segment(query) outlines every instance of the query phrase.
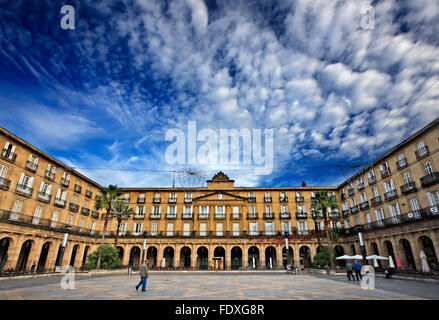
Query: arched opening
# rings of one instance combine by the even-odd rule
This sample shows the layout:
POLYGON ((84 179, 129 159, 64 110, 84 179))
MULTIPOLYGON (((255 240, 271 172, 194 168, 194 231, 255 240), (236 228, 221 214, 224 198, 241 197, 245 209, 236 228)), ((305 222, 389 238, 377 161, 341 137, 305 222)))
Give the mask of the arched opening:
POLYGON ((395 257, 393 246, 391 242, 387 240, 385 241, 384 242, 384 246, 386 250, 387 254, 387 257, 390 256, 392 257, 393 263, 395 266, 396 268, 396 255, 395 257))
POLYGON ((62 261, 60 261, 61 259, 61 255, 63 251, 63 249, 62 244, 60 244, 58 249, 57 256, 55 262, 55 266, 60 266, 62 265, 62 261))
POLYGON ((32 240, 27 240, 22 244, 18 260, 17 259, 16 270, 19 271, 26 271, 26 267, 28 260, 29 255, 32 245, 32 240))
POLYGON ((8 251, 10 244, 11 243, 10 238, 5 237, 0 240, 0 270, 2 270, 5 266, 7 262, 8 258, 8 251))
MULTIPOLYGON (((336 257, 339 257, 344 255, 344 249, 341 245, 338 245, 334 246, 334 249, 336 257)), ((344 267, 346 264, 346 260, 336 260, 336 263, 340 266, 344 267)))
POLYGON ((147 249, 147 258, 149 261, 149 266, 153 267, 157 267, 158 266, 157 263, 158 263, 157 258, 158 254, 157 253, 158 251, 156 247, 152 246, 147 249))
POLYGON ((231 249, 231 269, 239 269, 242 265, 242 250, 240 247, 236 246, 231 249))
POLYGON ((416 270, 416 267, 414 258, 410 243, 407 239, 404 238, 400 240, 400 244, 404 252, 404 256, 406 264, 407 269, 412 270, 416 270))
POLYGON ((116 247, 118 251, 118 256, 121 262, 121 265, 123 260, 124 255, 124 251, 123 247, 119 246, 116 247))
POLYGON ((295 265, 294 256, 293 248, 289 245, 288 256, 287 253, 286 246, 284 246, 282 250, 283 265, 286 269, 286 267, 289 261, 291 265, 295 265), (288 261, 288 257, 289 255, 289 259, 288 261))
POLYGON ((257 247, 253 246, 248 249, 248 266, 251 268, 255 268, 259 267, 260 263, 259 262, 259 250, 257 247))
POLYGON ((310 248, 306 246, 303 246, 299 248, 300 261, 301 259, 300 264, 305 268, 309 267, 309 266, 311 263, 311 255, 310 248))
POLYGON ((419 244, 419 246, 424 252, 426 256, 427 262, 429 266, 431 271, 439 271, 439 267, 438 260, 435 250, 434 245, 432 241, 429 237, 425 236, 421 236, 418 240, 419 244))
POLYGON ((129 266, 138 267, 139 267, 140 263, 140 251, 141 251, 139 247, 135 246, 133 247, 132 247, 130 251, 130 255, 129 266))
POLYGON ((265 255, 266 267, 269 268, 277 267, 276 249, 272 246, 268 246, 265 251, 265 255))
POLYGON ((354 244, 352 244, 351 247, 351 253, 352 255, 356 255, 356 248, 354 244))
POLYGON ((222 270, 226 268, 225 263, 225 250, 223 247, 219 246, 214 249, 214 255, 211 268, 212 267, 214 269, 218 269, 222 270))
POLYGON ((180 253, 180 266, 186 268, 187 268, 191 267, 191 250, 189 247, 185 246, 186 247, 182 247, 180 253))
MULTIPOLYGON (((371 242, 370 246, 371 248, 371 253, 372 251, 374 255, 380 255, 378 246, 375 242, 371 242)), ((377 261, 379 268, 382 268, 382 265, 381 260, 377 260, 377 261)))
POLYGON ((50 247, 51 242, 47 242, 43 244, 38 262, 36 271, 38 272, 42 272, 45 270, 47 258, 50 247))
POLYGON ((163 256, 162 265, 161 265, 162 267, 171 268, 174 266, 174 249, 171 247, 169 246, 165 248, 163 256))
POLYGON ((81 265, 82 267, 86 264, 88 252, 90 247, 88 246, 87 245, 84 249, 84 251, 81 265))
POLYGON ((72 250, 71 258, 70 261, 69 265, 73 267, 75 262, 77 252, 79 248, 79 245, 75 245, 72 250))
POLYGON ((320 253, 320 252, 324 247, 321 245, 319 245, 316 250, 316 253, 320 253))
POLYGON ((209 267, 208 262, 208 250, 207 248, 203 246, 204 247, 199 247, 197 251, 197 268, 200 269, 206 270, 209 267))

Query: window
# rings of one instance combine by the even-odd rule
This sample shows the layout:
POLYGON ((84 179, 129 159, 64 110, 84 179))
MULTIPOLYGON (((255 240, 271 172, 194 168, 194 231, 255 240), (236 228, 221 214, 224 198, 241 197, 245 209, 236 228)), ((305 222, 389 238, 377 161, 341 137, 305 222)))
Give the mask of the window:
POLYGON ((154 196, 154 201, 160 201, 160 194, 157 194, 157 192, 154 196))
POLYGON ((216 235, 219 236, 223 236, 223 224, 221 223, 217 223, 216 226, 216 235))
POLYGON ((351 198, 350 200, 350 204, 351 208, 357 205, 356 200, 355 198, 351 198))
POLYGON ((72 224, 73 216, 74 215, 68 215, 66 223, 66 225, 70 226, 72 224))
POLYGON ((268 235, 272 235, 276 234, 274 232, 274 222, 266 222, 265 225, 265 234, 268 235))
POLYGON ((183 217, 187 217, 191 218, 192 216, 192 211, 193 209, 192 208, 194 207, 190 206, 185 206, 183 210, 183 217))
POLYGON ((267 206, 265 206, 265 212, 271 214, 272 212, 271 206, 269 205, 267 206))
POLYGON ((379 192, 377 187, 375 187, 373 188, 374 196, 375 197, 379 197, 379 192))
POLYGON ((403 179, 405 184, 407 184, 411 183, 411 179, 410 174, 409 172, 405 172, 403 175, 403 179))
POLYGON ((308 233, 307 223, 305 220, 304 222, 300 221, 297 225, 298 229, 298 233, 299 235, 303 235, 308 233))
POLYGON ((139 194, 139 201, 141 202, 145 202, 145 194, 139 194))
POLYGON ((297 212, 300 214, 306 214, 306 206, 304 205, 300 205, 298 206, 297 207, 297 212))
POLYGON ((437 191, 433 191, 431 192, 427 192, 426 194, 427 198, 430 208, 430 212, 434 214, 436 214, 439 212, 438 208, 439 204, 439 192, 437 191))
POLYGON ((250 235, 255 236, 259 235, 258 234, 258 223, 254 222, 255 223, 249 223, 249 225, 250 235))
POLYGON ((90 223, 90 227, 89 227, 91 235, 92 234, 93 234, 95 230, 96 224, 96 222, 95 221, 91 221, 90 223))
POLYGON ((8 158, 10 160, 14 160, 14 155, 15 149, 16 147, 12 145, 8 142, 6 142, 4 150, 2 152, 2 156, 8 158))
POLYGON ((168 223, 167 226, 167 236, 173 236, 174 227, 174 223, 168 223))
POLYGON ((185 193, 185 201, 192 201, 192 193, 185 193))
POLYGON ((356 218, 355 216, 355 221, 356 225, 360 225, 360 220, 358 216, 356 218))
POLYGON ((84 200, 83 208, 84 206, 84 208, 88 208, 88 202, 89 204, 88 200, 84 200))
POLYGON ((183 230, 183 235, 186 236, 190 236, 190 223, 184 223, 183 230))
POLYGON ((362 203, 367 201, 366 193, 365 192, 361 194, 360 193, 360 198, 362 203))
POLYGON ((207 234, 207 224, 205 223, 200 223, 200 236, 206 236, 207 234))
POLYGON ((39 223, 43 208, 44 207, 38 206, 36 206, 33 219, 32 222, 33 224, 37 224, 39 223))
POLYGON ((239 236, 240 234, 239 227, 239 223, 233 223, 233 236, 239 236))
POLYGON ((137 206, 136 209, 135 213, 135 217, 144 217, 145 213, 145 206, 137 206))
POLYGON ((135 235, 140 235, 142 232, 143 227, 143 223, 133 223, 133 230, 132 234, 135 235))
POLYGON ((57 210, 55 210, 53 213, 51 221, 50 227, 54 228, 56 227, 57 219, 58 221, 59 211, 57 210))
POLYGON ((369 213, 366 213, 366 218, 367 224, 371 224, 372 221, 369 213))
POLYGON ((7 170, 8 172, 8 167, 2 164, 0 164, 0 178, 4 178, 2 179, 6 178, 7 170))
POLYGON ((291 227, 291 223, 289 222, 282 222, 281 225, 282 229, 282 233, 284 236, 286 232, 289 235, 293 234, 292 233, 291 227))
POLYGON ((233 207, 232 208, 232 214, 233 218, 237 219, 238 218, 240 217, 240 212, 239 210, 240 208, 236 206, 235 206, 233 207))
POLYGON ((73 195, 71 201, 71 203, 76 204, 77 200, 77 196, 75 195, 73 195))
POLYGON ((176 206, 168 206, 167 217, 171 218, 175 218, 177 214, 176 206))
POLYGON ((207 206, 200 206, 199 209, 199 214, 200 218, 208 218, 209 211, 209 207, 207 206))
POLYGON ((158 217, 159 218, 161 214, 161 206, 152 206, 151 209, 151 216, 156 217, 158 217))
POLYGON ((80 218, 79 227, 80 233, 82 230, 82 228, 84 224, 84 218, 80 218))
POLYGON ((418 202, 416 198, 413 198, 409 199, 410 206, 414 217, 417 218, 421 217, 420 216, 419 206, 418 202))
POLYGON ((427 154, 427 149, 425 148, 424 141, 421 141, 417 143, 417 147, 419 155, 419 156, 423 156, 423 155, 427 154))
POLYGON ((281 192, 280 195, 280 200, 282 201, 286 200, 286 193, 285 192, 281 192))
POLYGON ((225 218, 225 206, 215 206, 215 217, 220 218, 225 218))
POLYGON ((127 204, 128 203, 130 202, 130 195, 128 194, 124 194, 124 200, 127 204))
POLYGON ((400 216, 400 212, 398 204, 392 204, 394 205, 390 205, 389 208, 390 215, 394 223, 399 222, 400 216))
POLYGON ((254 214, 255 212, 255 207, 254 206, 250 206, 249 208, 249 212, 250 214, 254 214))
POLYGON ((23 205, 23 201, 21 200, 16 200, 13 207, 10 218, 12 220, 17 220, 21 211, 23 205))
POLYGON ((176 202, 177 198, 176 193, 170 193, 169 197, 169 201, 174 202, 176 202))
POLYGON ((350 228, 350 225, 349 220, 344 220, 344 226, 346 229, 350 228))
POLYGON ((158 223, 153 223, 151 224, 151 228, 150 232, 151 236, 157 236, 158 232, 158 223))
POLYGON ((423 164, 423 166, 424 170, 426 175, 432 175, 434 171, 432 165, 430 161, 429 161, 423 164))
POLYGON ((126 234, 127 224, 128 223, 122 222, 120 225, 119 231, 119 235, 124 235, 126 234))
POLYGON ((348 204, 349 203, 345 202, 343 203, 342 204, 342 209, 343 211, 348 210, 348 204))
POLYGON ((281 207, 280 205, 281 213, 286 213, 290 212, 288 210, 288 205, 281 205, 281 207))

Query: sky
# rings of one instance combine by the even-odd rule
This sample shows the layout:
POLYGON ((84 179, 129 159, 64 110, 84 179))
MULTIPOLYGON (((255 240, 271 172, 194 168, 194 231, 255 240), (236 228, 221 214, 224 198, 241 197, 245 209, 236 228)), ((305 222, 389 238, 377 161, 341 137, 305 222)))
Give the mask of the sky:
MULTIPOLYGON (((168 187, 173 185, 173 171, 177 171, 176 186, 187 186, 201 182, 188 180, 179 170, 190 168, 209 180, 219 169, 235 180, 235 186, 300 186, 303 181, 312 186, 336 186, 355 172, 439 116, 439 2, 434 0, 400 1, 332 1, 322 0, 300 1, 138 0, 18 1, 0 0, 0 125, 102 185, 115 184, 121 187, 168 187), (195 121, 198 132, 220 133, 220 129, 273 130, 273 148, 261 148, 273 156, 273 168, 269 174, 255 174, 256 163, 189 163, 186 147, 184 164, 173 164, 166 160, 166 153, 174 141, 165 139, 168 130, 181 130, 189 144, 188 121, 195 121), (61 8, 64 4, 74 7, 74 29, 63 29, 61 8)), ((199 141, 196 148, 202 147, 205 142, 199 141)))

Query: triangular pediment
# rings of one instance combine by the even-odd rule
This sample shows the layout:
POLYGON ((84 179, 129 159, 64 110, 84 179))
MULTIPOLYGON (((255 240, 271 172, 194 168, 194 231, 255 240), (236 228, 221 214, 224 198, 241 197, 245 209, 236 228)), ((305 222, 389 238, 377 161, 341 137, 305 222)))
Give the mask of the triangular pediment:
POLYGON ((245 201, 248 199, 247 198, 236 195, 232 193, 221 191, 215 191, 195 198, 192 200, 197 201, 220 201, 218 202, 225 201, 245 201))

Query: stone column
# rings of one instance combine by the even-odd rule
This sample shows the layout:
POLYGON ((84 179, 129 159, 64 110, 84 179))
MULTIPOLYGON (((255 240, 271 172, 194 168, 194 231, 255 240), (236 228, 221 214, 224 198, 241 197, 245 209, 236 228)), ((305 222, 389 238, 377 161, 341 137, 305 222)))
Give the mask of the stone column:
POLYGON ((129 251, 128 246, 129 245, 125 244, 123 246, 124 251, 123 258, 121 262, 122 265, 127 266, 129 262, 130 254, 130 249, 129 251))
POLYGON ((48 255, 45 268, 48 269, 54 270, 55 267, 57 254, 58 254, 59 246, 62 242, 62 240, 58 239, 53 239, 51 242, 49 249, 48 255))
POLYGON ((248 268, 248 250, 249 246, 245 244, 243 244, 242 259, 243 259, 242 264, 243 267, 248 268))
POLYGON ((159 244, 158 246, 157 257, 157 261, 158 267, 161 267, 162 260, 164 257, 164 250, 166 246, 162 244, 159 244))
POLYGON ((8 259, 6 265, 3 267, 7 269, 10 268, 16 269, 16 265, 20 254, 22 243, 23 245, 24 240, 24 236, 22 235, 18 235, 17 239, 12 239, 14 244, 12 248, 11 245, 8 249, 8 259))
POLYGON ((416 270, 422 271, 422 264, 420 256, 420 250, 422 250, 424 249, 419 247, 417 239, 420 235, 419 234, 415 234, 411 233, 413 234, 409 234, 408 239, 410 242, 411 247, 413 256, 414 257, 415 265, 416 270))
POLYGON ((300 253, 299 246, 297 245, 295 245, 293 249, 293 254, 294 264, 299 267, 300 267, 300 253))
POLYGON ((211 266, 212 260, 214 256, 214 250, 215 248, 213 244, 211 242, 208 246, 208 268, 209 270, 212 269, 211 266))
MULTIPOLYGON (((277 243, 276 247, 276 262, 278 267, 282 267, 283 265, 282 251, 283 245, 281 243, 277 243)), ((289 243, 290 250, 292 249, 292 245, 289 243)), ((274 260, 273 263, 274 265, 274 260)))
MULTIPOLYGON (((434 249, 436 256, 437 259, 439 259, 439 232, 436 228, 436 230, 432 230, 429 232, 428 232, 427 236, 431 239, 433 243, 434 249)), ((425 251, 424 252, 425 254, 425 251)))
POLYGON ((195 245, 192 245, 191 248, 191 267, 195 269, 197 268, 197 249, 195 245))
POLYGON ((226 244, 225 253, 225 262, 226 270, 231 270, 231 246, 228 244, 226 244))
POLYGON ((180 257, 181 251, 180 251, 182 246, 180 245, 175 245, 174 252, 174 267, 178 267, 182 266, 180 264, 180 257))
POLYGON ((265 252, 265 248, 268 246, 265 244, 260 244, 262 245, 258 245, 259 252, 259 256, 260 266, 262 267, 266 267, 266 261, 265 252))

